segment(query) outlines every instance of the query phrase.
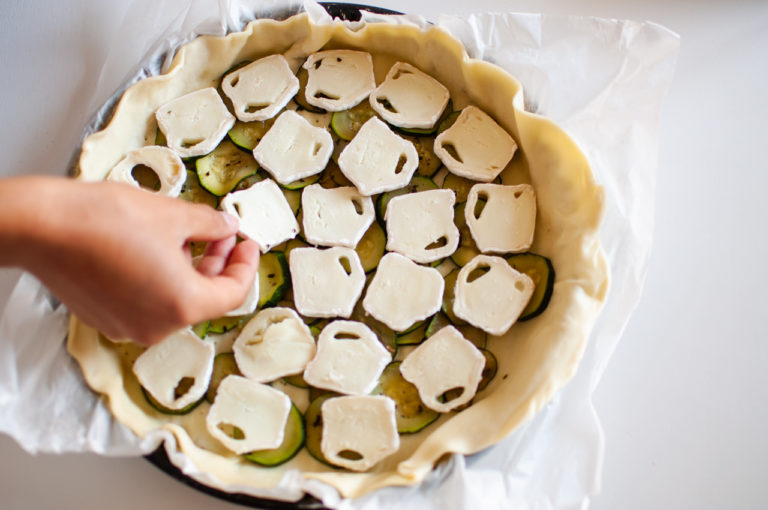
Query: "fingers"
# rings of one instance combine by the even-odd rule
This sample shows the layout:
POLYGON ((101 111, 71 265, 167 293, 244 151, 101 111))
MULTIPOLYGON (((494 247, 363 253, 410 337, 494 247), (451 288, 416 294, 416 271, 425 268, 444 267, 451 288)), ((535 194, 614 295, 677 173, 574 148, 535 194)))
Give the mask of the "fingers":
POLYGON ((206 247, 204 254, 197 264, 197 270, 205 276, 212 277, 221 273, 226 266, 231 253, 236 243, 236 236, 233 235, 221 240, 210 242, 206 247))
POLYGON ((185 220, 187 228, 188 240, 197 241, 216 241, 233 235, 237 233, 239 225, 239 221, 237 217, 227 213, 213 209, 208 206, 197 204, 188 204, 191 206, 185 213, 185 220))

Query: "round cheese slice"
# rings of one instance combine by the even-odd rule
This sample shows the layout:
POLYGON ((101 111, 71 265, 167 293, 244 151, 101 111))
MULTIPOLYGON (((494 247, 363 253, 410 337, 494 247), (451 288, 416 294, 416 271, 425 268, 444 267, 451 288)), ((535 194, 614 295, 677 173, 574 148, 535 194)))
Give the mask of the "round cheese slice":
POLYGON ((350 186, 326 189, 319 184, 313 184, 305 188, 302 193, 303 229, 306 240, 313 244, 328 246, 344 246, 354 249, 374 220, 375 214, 372 199, 359 193, 355 187, 350 186))
POLYGON ((527 184, 510 186, 496 184, 484 183, 473 185, 469 192, 465 212, 466 223, 477 246, 483 253, 492 252, 499 253, 527 251, 533 243, 536 218, 536 198, 534 188, 527 184))
POLYGON ((180 157, 173 151, 163 146, 148 146, 130 151, 108 174, 107 180, 126 183, 144 189, 134 177, 132 173, 136 166, 143 165, 151 169, 158 178, 161 187, 155 193, 172 197, 178 196, 186 179, 186 169, 180 157))
POLYGON ((275 307, 259 311, 245 326, 235 341, 233 347, 234 356, 239 369, 246 377, 257 382, 270 382, 285 376, 301 373, 315 354, 316 349, 314 339, 308 327, 295 311, 289 308, 275 307))
POLYGON ((312 105, 330 112, 341 111, 353 107, 366 98, 375 87, 375 82, 372 58, 369 53, 353 50, 329 50, 311 54, 302 66, 308 71, 308 79, 305 94, 307 102, 312 105))
POLYGON ((281 54, 267 56, 227 74, 222 80, 221 85, 223 92, 231 99, 237 119, 244 122, 262 121, 273 117, 282 110, 299 90, 299 80, 291 70, 287 61, 281 54))
POLYGON ((282 443, 286 424, 291 407, 291 401, 287 395, 269 386, 235 375, 229 375, 220 383, 213 403, 210 408, 206 417, 206 427, 209 433, 231 451, 238 454, 245 454, 253 451, 277 448, 282 443))

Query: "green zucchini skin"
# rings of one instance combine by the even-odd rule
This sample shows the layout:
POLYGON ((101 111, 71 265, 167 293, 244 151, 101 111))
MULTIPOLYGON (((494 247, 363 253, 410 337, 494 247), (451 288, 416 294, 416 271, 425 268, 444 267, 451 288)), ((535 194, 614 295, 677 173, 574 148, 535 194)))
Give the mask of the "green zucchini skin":
POLYGON ((418 432, 438 419, 440 413, 430 409, 424 405, 419 396, 416 386, 404 379, 400 372, 400 361, 395 361, 386 366, 379 380, 379 383, 372 393, 374 395, 385 395, 393 399, 396 407, 395 411, 398 431, 401 434, 409 434, 418 432))
POLYGON ((320 462, 328 466, 338 469, 338 467, 330 463, 325 457, 321 449, 321 445, 323 426, 321 407, 324 401, 338 395, 334 393, 324 393, 312 400, 306 411, 304 416, 305 422, 305 445, 311 456, 320 462))
POLYGON ((365 122, 377 115, 367 100, 364 100, 357 105, 349 109, 333 113, 331 121, 331 127, 334 133, 340 138, 347 141, 351 141, 365 122))
POLYGON ((259 300, 258 307, 261 309, 267 307, 273 306, 279 302, 284 296, 290 287, 290 275, 287 260, 284 253, 279 251, 271 251, 261 255, 259 266, 259 300))
POLYGON ((517 321, 526 321, 541 315, 547 307, 553 294, 555 278, 555 270, 550 259, 544 256, 530 252, 514 254, 506 258, 507 262, 516 270, 525 274, 530 277, 534 282, 535 286, 533 294, 528 304, 517 321))
POLYGON ((265 467, 272 467, 280 465, 292 459, 299 451, 305 442, 306 435, 304 418, 294 404, 292 405, 286 425, 283 442, 278 448, 274 449, 255 451, 243 456, 249 461, 265 467))
POLYGON ((379 223, 374 221, 358 243, 355 249, 360 259, 363 269, 366 273, 370 273, 378 267, 379 262, 384 255, 386 247, 386 235, 379 223))
POLYGON ((274 123, 276 117, 263 121, 246 122, 238 121, 235 124, 228 132, 229 139, 237 146, 244 150, 251 151, 257 146, 259 142, 274 123))
POLYGON ((204 397, 194 402, 179 410, 170 409, 157 402, 147 390, 142 387, 140 388, 145 399, 151 407, 162 414, 171 415, 184 415, 188 414, 201 404, 205 399, 204 397))

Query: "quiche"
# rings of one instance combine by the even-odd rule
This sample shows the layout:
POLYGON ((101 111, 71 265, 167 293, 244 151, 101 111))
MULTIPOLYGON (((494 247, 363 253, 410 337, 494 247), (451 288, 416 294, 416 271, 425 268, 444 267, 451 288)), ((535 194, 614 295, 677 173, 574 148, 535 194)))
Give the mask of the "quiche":
POLYGON ((114 417, 142 437, 165 429, 199 473, 194 475, 213 488, 292 498, 276 489, 287 472, 335 487, 344 497, 355 497, 383 487, 418 484, 447 453, 471 454, 494 445, 535 414, 573 376, 607 292, 609 270, 598 238, 604 198, 582 153, 564 131, 546 119, 525 111, 520 83, 495 65, 469 58, 459 42, 442 29, 382 23, 317 25, 304 13, 282 21, 256 20, 240 32, 221 37, 201 36, 179 49, 166 73, 137 82, 125 91, 106 127, 83 141, 78 179, 140 181, 136 168, 150 167, 158 176, 160 190, 243 215, 241 234, 258 240, 264 254, 253 293, 235 315, 196 325, 151 348, 113 342, 72 316, 67 346, 91 388, 104 396, 114 417), (180 166, 187 166, 186 181, 179 191, 180 166))

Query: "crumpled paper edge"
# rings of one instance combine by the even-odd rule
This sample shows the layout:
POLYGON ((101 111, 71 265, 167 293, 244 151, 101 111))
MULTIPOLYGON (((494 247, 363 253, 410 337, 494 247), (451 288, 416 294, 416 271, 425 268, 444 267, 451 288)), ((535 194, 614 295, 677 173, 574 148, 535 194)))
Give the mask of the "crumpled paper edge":
MULTIPOLYGON (((356 500, 337 501, 326 493, 325 502, 340 508, 379 508, 398 500, 407 500, 406 508, 464 508, 480 505, 489 508, 582 508, 599 488, 604 439, 590 397, 639 298, 645 276, 651 243, 653 200, 659 102, 670 79, 678 44, 677 37, 667 31, 658 44, 666 45, 656 62, 643 62, 643 52, 634 56, 630 50, 614 82, 596 93, 593 101, 603 101, 598 116, 591 115, 595 104, 587 103, 581 111, 559 111, 556 94, 546 95, 548 72, 526 72, 538 68, 528 61, 504 61, 504 54, 483 53, 482 23, 500 21, 485 14, 465 18, 441 17, 437 21, 462 39, 471 56, 495 62, 513 73, 524 85, 527 109, 549 115, 574 137, 592 163, 597 180, 606 188, 609 206, 602 232, 608 233, 619 227, 625 234, 616 238, 603 235, 604 245, 613 267, 625 270, 613 273, 614 287, 622 289, 621 294, 611 293, 576 376, 540 414, 497 446, 466 459, 457 455, 433 473, 420 488, 389 488, 356 500), (632 98, 632 83, 619 80, 622 72, 635 81, 640 79, 630 64, 649 82, 656 108, 644 109, 651 117, 634 123, 619 122, 633 137, 644 136, 647 149, 638 161, 622 162, 620 158, 605 158, 604 140, 590 140, 590 132, 601 132, 590 127, 620 113, 610 99, 623 96, 627 87, 632 98), (542 483, 529 483, 536 464, 542 463, 543 453, 555 452, 560 474, 549 477, 561 485, 581 484, 586 495, 580 499, 541 489, 542 483), (580 445, 584 453, 563 458, 561 449, 551 447, 565 430, 558 423, 575 423, 580 425, 560 440, 572 454, 580 445), (596 462, 580 466, 578 460, 589 456, 591 445, 597 446, 596 462), (505 494, 507 501, 486 501, 489 494, 505 494), (497 466, 509 467, 513 463, 512 475, 497 466), (629 177, 632 184, 627 187, 621 179, 629 177), (458 498, 451 487, 461 487, 458 498), (646 130, 637 130, 635 124, 645 125, 646 130), (627 223, 634 228, 624 232, 627 223)), ((29 338, 46 338, 43 361, 64 369, 51 375, 80 375, 70 359, 57 356, 55 332, 67 310, 57 307, 34 279, 25 274, 12 295, 0 323, 0 335, 5 337, 17 331, 36 332, 29 338)), ((5 428, 6 419, 0 426, 30 451, 91 451, 112 455, 132 455, 153 450, 162 437, 128 446, 133 435, 123 426, 115 423, 97 399, 92 408, 70 413, 76 427, 83 415, 91 417, 86 431, 106 429, 110 449, 101 448, 101 441, 85 432, 74 440, 60 441, 48 433, 50 440, 29 445, 5 428)), ((661 36, 666 29, 653 24, 584 18, 531 15, 513 15, 529 32, 516 42, 530 45, 532 53, 543 44, 541 27, 548 21, 577 21, 602 30, 619 30, 628 51, 651 33, 661 36)), ((35 377, 19 377, 15 366, 39 354, 33 341, 30 348, 14 350, 12 358, 3 356, 7 370, 0 377, 0 387, 26 391, 46 383, 35 377)), ((246 2, 223 3, 223 21, 208 20, 187 33, 188 40, 198 33, 223 33, 248 19, 246 2)), ((24 417, 24 409, 6 392, 0 392, 0 416, 24 417)), ((151 53, 170 56, 175 45, 168 29, 151 53)), ((163 66, 142 68, 127 85, 161 70, 163 66)), ((184 27, 193 16, 194 3, 174 23, 184 27)), ((405 16, 396 21, 417 24, 424 23, 423 17, 405 16)), ((105 77, 113 75, 106 64, 98 84, 102 90, 105 77)), ((111 110, 106 104, 95 122, 103 122, 111 110)), ((366 14, 368 22, 385 21, 380 15, 366 14)), ((305 2, 317 14, 316 4, 305 2)))

